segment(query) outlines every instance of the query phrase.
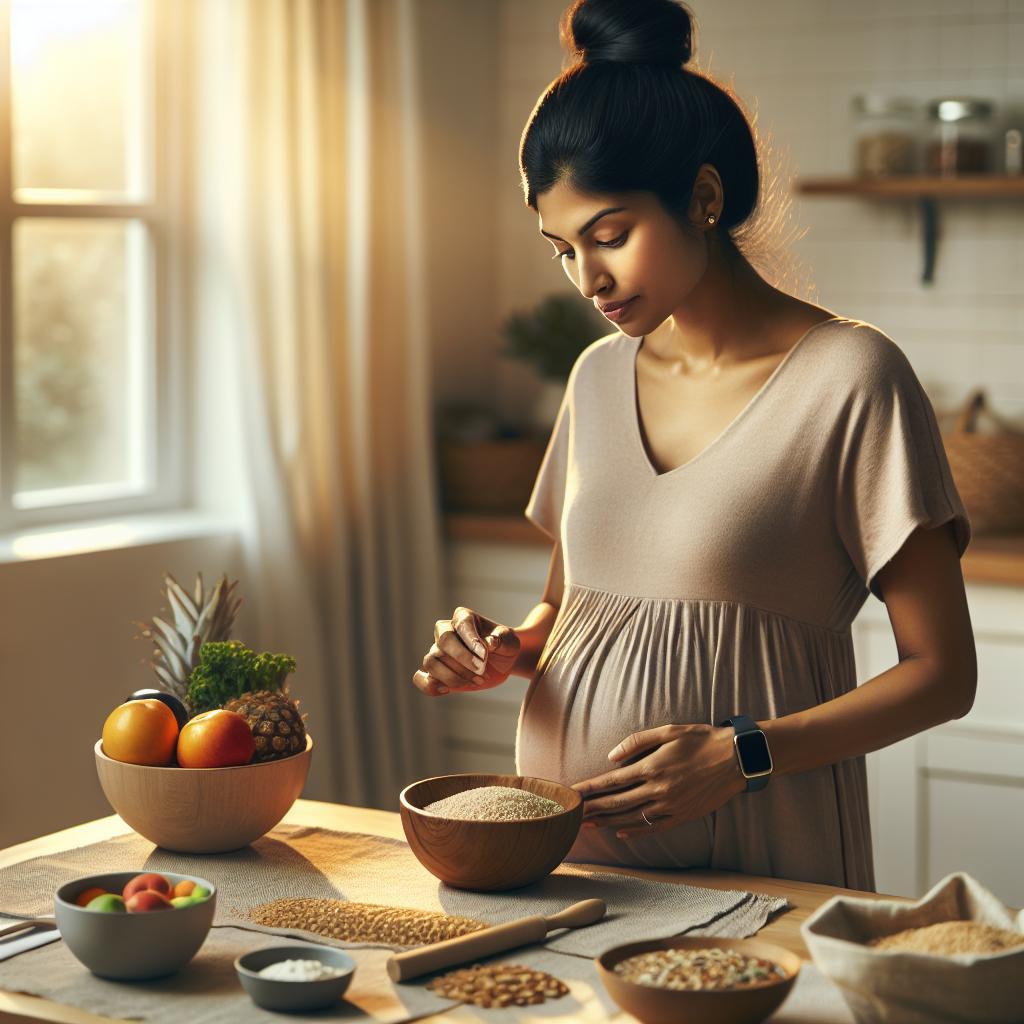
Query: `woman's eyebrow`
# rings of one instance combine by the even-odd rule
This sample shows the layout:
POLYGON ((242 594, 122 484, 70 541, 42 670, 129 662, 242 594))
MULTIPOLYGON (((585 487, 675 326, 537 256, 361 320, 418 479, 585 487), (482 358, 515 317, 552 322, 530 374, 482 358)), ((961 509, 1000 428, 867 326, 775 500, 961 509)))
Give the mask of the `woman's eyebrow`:
MULTIPOLYGON (((625 211, 626 207, 617 207, 613 208, 606 208, 600 211, 588 220, 578 231, 578 235, 581 237, 599 220, 603 217, 610 214, 625 211)), ((541 229, 540 233, 546 237, 564 242, 566 240, 541 229)))

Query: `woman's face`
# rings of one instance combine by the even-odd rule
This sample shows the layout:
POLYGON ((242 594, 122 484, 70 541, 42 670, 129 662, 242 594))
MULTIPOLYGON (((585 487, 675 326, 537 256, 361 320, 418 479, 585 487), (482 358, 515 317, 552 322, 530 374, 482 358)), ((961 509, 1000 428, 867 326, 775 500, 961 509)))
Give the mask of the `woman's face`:
POLYGON ((567 276, 584 296, 594 301, 608 319, 623 333, 637 338, 650 333, 680 308, 704 275, 708 265, 708 248, 703 234, 697 229, 687 230, 666 211, 653 192, 585 195, 560 182, 536 199, 541 233, 550 240, 567 276), (616 311, 616 304, 627 303, 616 311))

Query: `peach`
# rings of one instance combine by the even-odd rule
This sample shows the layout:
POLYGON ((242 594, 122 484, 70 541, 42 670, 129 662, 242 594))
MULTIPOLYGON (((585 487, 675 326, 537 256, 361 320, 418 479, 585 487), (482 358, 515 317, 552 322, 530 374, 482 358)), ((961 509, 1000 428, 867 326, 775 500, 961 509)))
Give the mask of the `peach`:
POLYGON ((127 902, 135 893, 147 890, 153 891, 170 899, 172 892, 172 886, 164 876, 156 873, 142 873, 133 878, 125 885, 122 895, 127 902))
POLYGON ((199 714, 190 720, 179 734, 177 748, 178 763, 183 768, 206 768, 225 767, 248 764, 255 753, 255 744, 250 727, 246 719, 237 713, 223 709, 217 709, 199 714))
POLYGON ((169 899, 161 893, 150 890, 143 890, 136 893, 125 901, 126 910, 130 913, 138 913, 173 909, 169 899))

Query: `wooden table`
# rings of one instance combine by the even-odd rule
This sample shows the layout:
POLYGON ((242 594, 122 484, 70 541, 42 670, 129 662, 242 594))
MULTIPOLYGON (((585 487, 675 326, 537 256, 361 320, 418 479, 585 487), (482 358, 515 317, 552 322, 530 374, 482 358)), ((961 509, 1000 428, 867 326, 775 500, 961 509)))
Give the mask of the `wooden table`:
MULTIPOLYGON (((675 872, 634 870, 595 866, 600 870, 609 871, 666 882, 676 881, 725 889, 740 889, 787 897, 794 907, 780 915, 758 933, 758 937, 785 947, 807 960, 808 955, 799 931, 800 925, 821 903, 837 893, 873 898, 882 898, 856 891, 819 884, 745 875, 740 873, 697 870, 675 872)), ((390 812, 299 799, 283 820, 287 824, 314 826, 341 831, 359 832, 404 840, 399 814, 390 812)), ((39 856, 101 841, 131 831, 117 815, 106 817, 33 840, 0 851, 0 868, 39 856)), ((0 1023, 44 1020, 74 1024, 107 1024, 110 1019, 36 997, 0 991, 0 1023)), ((626 1024, 636 1019, 621 1012, 610 1019, 618 1024, 626 1024)), ((449 1019, 448 1014, 439 1014, 421 1020, 442 1022, 449 1019)))

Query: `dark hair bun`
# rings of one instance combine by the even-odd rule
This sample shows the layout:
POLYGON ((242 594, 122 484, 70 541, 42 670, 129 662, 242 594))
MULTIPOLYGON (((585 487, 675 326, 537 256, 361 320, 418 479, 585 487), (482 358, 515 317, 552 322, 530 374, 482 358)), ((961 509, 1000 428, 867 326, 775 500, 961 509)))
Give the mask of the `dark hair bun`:
POLYGON ((690 12, 675 0, 576 0, 563 16, 561 30, 562 44, 582 63, 610 62, 664 65, 680 68, 689 61, 692 53, 692 25, 690 12))

